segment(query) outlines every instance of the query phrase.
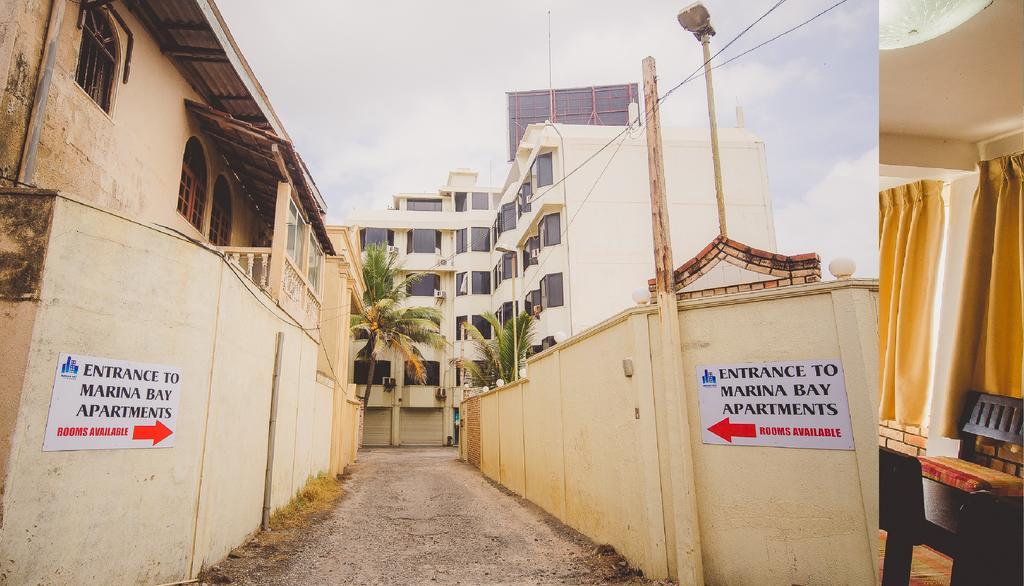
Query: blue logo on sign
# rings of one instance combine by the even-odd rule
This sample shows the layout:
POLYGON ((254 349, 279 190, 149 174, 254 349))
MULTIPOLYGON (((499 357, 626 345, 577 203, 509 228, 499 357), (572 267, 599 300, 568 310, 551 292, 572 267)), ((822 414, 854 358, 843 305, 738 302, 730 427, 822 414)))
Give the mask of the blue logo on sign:
POLYGON ((702 387, 713 387, 717 386, 717 377, 705 368, 702 378, 701 376, 701 383, 702 387))
POLYGON ((76 361, 69 356, 65 362, 60 366, 60 376, 64 378, 75 379, 78 373, 79 367, 76 361))

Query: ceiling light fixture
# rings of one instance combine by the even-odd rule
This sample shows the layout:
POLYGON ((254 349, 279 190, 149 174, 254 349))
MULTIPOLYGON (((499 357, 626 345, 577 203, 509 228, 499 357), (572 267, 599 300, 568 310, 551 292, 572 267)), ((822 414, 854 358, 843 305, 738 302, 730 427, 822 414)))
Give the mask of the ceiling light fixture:
POLYGON ((993 0, 881 0, 879 6, 879 17, 880 49, 884 50, 904 48, 922 43, 947 33, 961 25, 991 4, 993 0))

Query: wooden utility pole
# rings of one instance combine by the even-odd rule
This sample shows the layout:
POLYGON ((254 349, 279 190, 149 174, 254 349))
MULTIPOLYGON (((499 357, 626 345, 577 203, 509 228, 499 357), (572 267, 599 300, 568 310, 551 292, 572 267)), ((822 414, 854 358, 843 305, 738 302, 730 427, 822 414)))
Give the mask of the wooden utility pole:
POLYGON ((670 572, 674 565, 679 584, 703 586, 702 553, 694 474, 693 458, 682 353, 681 337, 674 283, 674 270, 666 195, 657 83, 654 57, 648 57, 643 60, 644 98, 646 109, 646 134, 648 155, 657 297, 663 379, 660 383, 661 391, 655 394, 656 407, 663 411, 664 433, 668 440, 666 448, 669 473, 668 501, 665 505, 667 535, 666 543, 669 548, 670 572))

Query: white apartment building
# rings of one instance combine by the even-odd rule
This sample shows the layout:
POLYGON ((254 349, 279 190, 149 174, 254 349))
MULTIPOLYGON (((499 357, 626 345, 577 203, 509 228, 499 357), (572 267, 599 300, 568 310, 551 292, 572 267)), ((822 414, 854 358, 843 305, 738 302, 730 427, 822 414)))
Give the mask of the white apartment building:
MULTIPOLYGON (((517 311, 528 311, 536 317, 535 351, 540 351, 633 305, 632 292, 645 286, 654 273, 646 142, 642 129, 623 132, 624 127, 551 124, 529 125, 501 188, 479 187, 475 171, 460 169, 449 172, 447 183, 434 194, 396 194, 392 209, 355 211, 346 223, 359 232, 362 245, 381 241, 396 248, 405 271, 427 273, 410 301, 419 304, 438 304, 443 313, 442 333, 452 344, 443 350, 423 349, 428 362, 428 380, 422 385, 406 385, 401 359, 378 362, 364 429, 364 445, 442 444, 455 435, 462 384, 453 360, 463 355, 473 360, 472 344, 459 339, 463 319, 487 331, 480 313, 493 310, 502 321, 517 311)), ((674 255, 677 265, 699 252, 719 234, 709 138, 707 129, 663 129, 665 168, 674 255)), ((719 129, 729 237, 768 252, 777 250, 763 141, 741 127, 719 129)), ((750 281, 750 273, 722 262, 700 280, 701 287, 718 287, 750 281)), ((365 370, 358 362, 352 370, 354 384, 365 384, 365 370)))

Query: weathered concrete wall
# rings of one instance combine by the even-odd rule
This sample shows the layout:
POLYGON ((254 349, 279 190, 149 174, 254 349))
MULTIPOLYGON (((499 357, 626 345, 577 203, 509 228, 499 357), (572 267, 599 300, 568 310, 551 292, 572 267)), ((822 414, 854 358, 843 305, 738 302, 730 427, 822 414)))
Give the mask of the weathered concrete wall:
POLYGON ((0 4, 0 102, 0 175, 13 178, 17 176, 26 130, 31 109, 45 36, 45 30, 51 4, 50 0, 7 0, 0 4))
POLYGON ((11 196, 0 190, 0 322, 6 326, 0 339, 0 387, 0 422, 0 527, 3 522, 2 496, 5 490, 6 467, 24 380, 25 370, 38 303, 42 277, 53 212, 53 199, 44 193, 31 197, 11 196))
MULTIPOLYGON (((683 304, 680 314, 685 372, 695 373, 697 364, 841 358, 857 451, 770 448, 706 445, 701 442, 698 396, 692 380, 688 380, 687 395, 700 516, 705 578, 712 584, 871 584, 876 582, 877 538, 877 294, 868 288, 827 283, 779 290, 754 302, 730 304, 683 304)), ((651 316, 652 353, 659 354, 656 316, 651 316)))
MULTIPOLYGON (((851 451, 703 445, 697 391, 692 380, 685 381, 690 422, 705 577, 708 584, 869 584, 877 581, 877 457, 875 431, 877 416, 877 283, 861 281, 823 283, 688 301, 679 304, 685 372, 694 373, 698 364, 829 358, 842 359, 856 448, 851 451)), ((663 394, 656 308, 639 308, 617 316, 530 359, 527 379, 480 395, 481 470, 596 541, 610 544, 650 577, 673 575, 672 497, 664 480, 671 477, 669 451, 681 448, 668 442, 663 409, 656 406, 663 394), (633 361, 633 376, 624 375, 622 359, 633 361)))
MULTIPOLYGON (((284 312, 218 256, 180 237, 62 197, 53 199, 53 218, 34 323, 27 326, 23 315, 4 316, 3 331, 31 331, 12 440, 3 499, 5 513, 0 531, 1 583, 164 583, 194 576, 204 566, 217 561, 259 527, 262 506, 276 333, 284 333, 272 497, 274 508, 286 503, 307 478, 329 468, 333 389, 317 381, 318 341, 294 325, 284 312), (167 449, 41 452, 57 355, 63 351, 173 365, 183 369, 183 386, 174 447, 167 449)), ((351 430, 336 431, 351 438, 351 430)), ((9 415, 6 402, 0 412, 9 415)))
MULTIPOLYGON (((122 83, 127 39, 121 27, 114 25, 120 56, 110 113, 103 111, 75 81, 82 31, 76 26, 80 2, 67 0, 51 86, 38 149, 38 165, 32 184, 66 193, 144 221, 170 226, 198 239, 208 237, 214 185, 220 175, 229 181, 232 207, 232 246, 253 246, 264 226, 212 142, 200 132, 198 124, 186 111, 184 99, 203 102, 131 11, 121 4, 114 5, 135 37, 128 83, 122 83), (183 153, 187 140, 195 135, 204 147, 207 170, 207 200, 202 231, 195 228, 176 211, 183 153)), ((0 105, 0 175, 16 177, 32 104, 51 0, 7 1, 0 9, 0 28, 5 10, 10 12, 6 34, 0 30, 0 56, 0 81, 4 82, 0 105)))

